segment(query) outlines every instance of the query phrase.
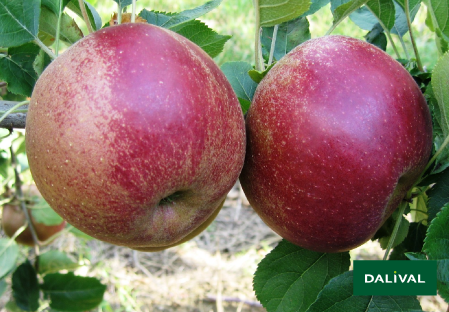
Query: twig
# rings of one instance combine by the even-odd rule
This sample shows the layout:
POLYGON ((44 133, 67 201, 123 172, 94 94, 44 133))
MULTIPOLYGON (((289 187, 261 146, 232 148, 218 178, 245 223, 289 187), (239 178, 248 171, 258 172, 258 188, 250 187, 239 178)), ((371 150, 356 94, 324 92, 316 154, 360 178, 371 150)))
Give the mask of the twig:
POLYGON ((95 32, 94 31, 91 24, 85 7, 84 0, 78 0, 81 12, 82 12, 83 17, 84 21, 87 26, 89 33, 95 32))
POLYGON ((26 122, 26 115, 24 112, 28 109, 27 105, 28 101, 21 102, 5 101, 0 101, 0 110, 5 112, 0 118, 0 128, 13 129, 13 128, 24 129, 26 122))
POLYGON ((35 268, 38 272, 39 254, 39 240, 35 229, 33 225, 31 220, 31 216, 26 206, 22 190, 22 182, 19 173, 17 169, 17 162, 15 154, 11 144, 10 150, 11 158, 11 165, 14 171, 15 181, 16 196, 20 202, 20 206, 25 215, 34 243, 34 250, 36 257, 35 264, 35 268))
MULTIPOLYGON (((225 297, 221 297, 221 300, 225 302, 231 302, 242 303, 249 306, 256 307, 263 307, 261 306, 263 305, 256 301, 254 301, 243 299, 236 297, 229 297, 223 296, 225 297)), ((205 300, 210 301, 217 301, 217 297, 209 294, 205 300)))
POLYGON ((275 48, 277 36, 279 26, 278 24, 274 26, 272 39, 269 58, 268 64, 268 68, 272 63, 273 61, 275 48))
POLYGON ((412 29, 411 24, 411 20, 409 4, 409 0, 405 0, 405 11, 407 22, 408 27, 411 41, 415 55, 419 71, 424 72, 423 66, 421 61, 419 53, 417 48, 412 29))
POLYGON ((399 209, 398 219, 396 221, 393 231, 391 235, 384 255, 383 260, 387 260, 387 258, 393 245, 397 235, 403 216, 405 209, 406 208, 408 204, 407 199, 410 199, 410 191, 409 191, 406 196, 401 203, 399 209))

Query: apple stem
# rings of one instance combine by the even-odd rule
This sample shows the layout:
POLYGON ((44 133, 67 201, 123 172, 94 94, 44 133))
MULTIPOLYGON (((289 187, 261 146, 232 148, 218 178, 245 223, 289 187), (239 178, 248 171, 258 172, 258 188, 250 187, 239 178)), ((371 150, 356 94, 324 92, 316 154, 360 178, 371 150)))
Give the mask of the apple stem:
POLYGON ((269 58, 268 67, 272 64, 273 61, 275 48, 277 36, 279 26, 278 24, 274 26, 273 32, 271 45, 269 58))
POLYGON ((408 200, 412 197, 410 196, 411 191, 409 191, 404 199, 401 203, 399 207, 399 213, 392 233, 390 238, 384 255, 383 260, 387 260, 387 258, 392 248, 399 229, 405 209, 408 204, 408 200))
POLYGON ((411 20, 409 4, 409 0, 405 0, 405 11, 407 22, 408 27, 411 41, 415 55, 419 71, 424 72, 424 70, 419 54, 414 37, 411 25, 411 20))
POLYGON ((132 7, 131 22, 134 23, 135 23, 136 13, 136 0, 132 0, 132 7))
POLYGON ((262 55, 262 51, 261 42, 260 38, 262 33, 262 29, 260 25, 260 15, 259 0, 253 0, 253 3, 255 11, 255 26, 256 24, 255 31, 255 69, 258 71, 264 71, 264 63, 262 55))
POLYGON ((81 12, 85 23, 90 34, 91 33, 93 32, 93 29, 85 7, 84 0, 78 0, 81 12))
POLYGON ((36 231, 31 221, 31 217, 26 206, 22 190, 22 182, 20 178, 19 173, 17 169, 17 162, 15 154, 11 145, 10 149, 11 159, 11 165, 14 171, 15 182, 16 196, 20 202, 20 206, 24 213, 35 245, 34 249, 36 256, 36 261, 35 266, 37 266, 38 259, 39 253, 39 245, 40 243, 37 236, 36 231))
POLYGON ((121 6, 119 2, 117 2, 117 25, 120 25, 122 21, 122 10, 121 6))

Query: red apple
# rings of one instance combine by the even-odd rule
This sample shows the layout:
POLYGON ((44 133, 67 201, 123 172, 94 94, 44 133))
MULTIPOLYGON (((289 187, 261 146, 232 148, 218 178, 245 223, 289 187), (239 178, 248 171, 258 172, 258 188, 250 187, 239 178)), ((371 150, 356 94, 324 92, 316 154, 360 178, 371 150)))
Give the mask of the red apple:
POLYGON ((406 70, 397 62, 381 50, 363 41, 342 36, 328 36, 308 41, 297 47, 278 62, 270 71, 258 86, 246 119, 248 140, 246 160, 240 179, 244 191, 252 206, 268 226, 288 241, 308 249, 323 252, 340 252, 352 249, 368 241, 396 208, 426 166, 432 147, 432 130, 430 112, 420 89, 406 70))
MULTIPOLYGON (((2 220, 1 222, 3 230, 8 237, 12 237, 20 227, 24 225, 26 221, 26 217, 25 214, 19 205, 9 204, 3 205, 2 220)), ((57 225, 46 225, 46 224, 37 222, 32 216, 31 208, 27 210, 30 215, 32 224, 35 230, 38 240, 42 242, 50 242, 49 239, 56 234, 64 229, 66 222, 64 221, 57 225)), ((35 245, 29 225, 20 235, 15 238, 16 242, 20 244, 31 246, 35 245)), ((30 186, 30 195, 39 196, 39 193, 34 186, 30 186)), ((28 205, 33 205, 32 201, 29 201, 28 205)))
POLYGON ((176 245, 193 237, 201 231, 213 220, 220 209, 228 192, 235 183, 243 166, 246 142, 244 120, 238 100, 226 78, 211 58, 197 46, 185 38, 173 32, 153 25, 129 23, 102 29, 80 40, 50 64, 38 80, 32 95, 26 123, 26 145, 30 168, 38 188, 51 207, 73 226, 97 239, 143 251, 156 251, 176 245))

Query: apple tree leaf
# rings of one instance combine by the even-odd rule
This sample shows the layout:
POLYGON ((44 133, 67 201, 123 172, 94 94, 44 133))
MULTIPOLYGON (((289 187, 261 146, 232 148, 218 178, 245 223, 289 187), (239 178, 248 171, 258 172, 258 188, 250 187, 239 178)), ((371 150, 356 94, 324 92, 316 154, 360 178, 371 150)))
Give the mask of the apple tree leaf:
POLYGON ((0 13, 1 19, 0 26, 0 47, 6 47, 4 48, 19 46, 34 40, 37 39, 40 10, 40 0, 0 0, 0 13))
POLYGON ((395 8, 393 0, 369 0, 366 5, 372 13, 376 16, 379 21, 386 29, 390 30, 394 26, 395 22, 395 8))
POLYGON ((70 271, 74 270, 79 267, 79 264, 72 259, 65 253, 61 252, 57 250, 51 250, 47 252, 40 255, 39 260, 39 273, 43 275, 51 273, 56 273, 62 270, 66 270, 70 271))
POLYGON ((12 276, 12 284, 13 296, 18 307, 25 311, 36 311, 39 307, 39 286, 36 272, 34 268, 27 259, 25 262, 18 267, 15 271, 12 276))
POLYGON ((319 294, 317 299, 306 312, 342 311, 351 312, 357 312, 361 311, 370 312, 389 312, 393 311, 398 312, 404 312, 412 310, 417 310, 422 311, 419 301, 416 297, 408 296, 353 296, 353 271, 348 271, 330 280, 329 282, 319 294))
MULTIPOLYGON (((83 33, 74 20, 67 14, 63 13, 61 16, 60 27, 60 39, 69 45, 71 45, 83 37, 83 33)), ((53 39, 56 37, 56 28, 58 21, 58 16, 56 15, 48 9, 44 7, 41 11, 40 22, 39 26, 40 32, 44 34, 53 39)))
MULTIPOLYGON (((168 13, 166 17, 162 18, 164 19, 163 24, 157 25, 169 29, 177 25, 188 22, 197 18, 209 12, 219 6, 222 0, 212 0, 202 5, 192 9, 187 10, 177 13, 168 13)), ((163 14, 160 11, 159 14, 163 14)), ((143 15, 142 17, 146 19, 143 15)))
POLYGON ((406 258, 409 258, 407 259, 417 261, 420 260, 427 260, 427 255, 421 252, 407 252, 409 253, 405 253, 406 258))
MULTIPOLYGON (((60 0, 41 0, 41 5, 44 6, 56 15, 58 16, 59 14, 60 4, 60 0)), ((70 1, 71 0, 62 0, 62 11, 70 1)))
POLYGON ((320 253, 304 249, 285 240, 283 240, 260 262, 254 276, 253 285, 257 298, 268 311, 306 311, 309 307, 316 299, 321 289, 334 277, 349 269, 350 261, 349 253, 320 253))
POLYGON ((425 252, 430 260, 437 260, 438 264, 437 273, 437 288, 440 295, 449 303, 449 233, 448 229, 449 219, 449 204, 446 204, 432 221, 428 229, 423 248, 423 252, 425 252))
POLYGON ((179 24, 171 28, 170 29, 192 41, 204 50, 208 54, 213 58, 219 54, 223 51, 224 44, 232 37, 229 36, 220 35, 199 20, 193 20, 186 23, 179 24))
POLYGON ((38 196, 35 203, 30 207, 31 209, 32 215, 36 222, 51 226, 60 224, 64 221, 63 220, 48 204, 43 197, 38 196))
POLYGON ((139 16, 146 20, 149 24, 151 24, 162 27, 165 24, 171 19, 173 15, 176 15, 176 13, 171 13, 156 11, 151 11, 144 9, 139 13, 139 16))
MULTIPOLYGON (((278 26, 274 51, 274 56, 275 60, 279 60, 294 48, 300 44, 310 39, 311 37, 309 27, 309 23, 306 17, 300 17, 283 23, 278 26)), ((268 59, 270 53, 273 37, 274 27, 263 27, 262 37, 261 37, 263 56, 268 59)))
POLYGON ((434 31, 439 30, 443 38, 449 43, 449 2, 446 0, 429 0, 425 3, 427 4, 428 14, 430 15, 432 22, 434 31))
MULTIPOLYGON (((391 29, 391 33, 399 36, 402 37, 407 33, 409 29, 408 28, 407 20, 404 8, 395 1, 394 0, 395 10, 395 21, 394 25, 391 29)), ((410 0, 409 6, 410 8, 410 17, 412 21, 413 21, 420 7, 420 0, 410 0)))
POLYGON ((33 64, 33 67, 38 76, 40 76, 45 69, 52 61, 52 60, 47 53, 46 53, 42 50, 41 49, 35 60, 33 64))
POLYGON ((27 96, 31 96, 31 94, 37 79, 37 75, 33 67, 33 63, 40 51, 40 47, 31 42, 18 47, 8 48, 8 55, 0 54, 0 79, 8 83, 8 90, 13 93, 27 96))
POLYGON ((50 308, 60 311, 82 311, 94 309, 96 307, 102 302, 106 286, 102 284, 97 278, 76 276, 71 272, 66 274, 52 273, 44 276, 44 283, 40 286, 46 296, 50 298, 50 308))
POLYGON ((407 237, 398 245, 392 251, 389 256, 389 260, 405 260, 409 259, 412 260, 409 255, 417 254, 421 252, 424 243, 424 239, 426 235, 427 227, 420 222, 411 222, 409 228, 407 237))
MULTIPOLYGON (((333 15, 333 24, 331 28, 328 32, 329 33, 334 29, 348 16, 353 12, 365 4, 369 0, 350 0, 350 1, 342 4, 337 7, 332 11, 333 15)), ((335 1, 331 2, 335 7, 335 1)))
MULTIPOLYGON (((433 109, 434 114, 437 119, 436 121, 442 132, 442 136, 439 141, 446 139, 449 135, 449 90, 447 87, 449 84, 449 52, 441 57, 436 64, 433 71, 431 82, 432 91, 434 96, 436 100, 433 109)), ((449 147, 446 147, 445 152, 449 151, 449 147)), ((434 147, 439 148, 439 145, 434 147)))
POLYGON ((309 8, 308 11, 307 11, 300 16, 303 17, 314 14, 315 13, 322 8, 328 4, 329 4, 330 0, 312 0, 309 8))
POLYGON ((248 71, 252 70, 252 66, 246 62, 227 62, 222 65, 221 69, 227 78, 231 85, 239 100, 242 107, 243 113, 246 113, 250 105, 255 91, 257 87, 257 83, 256 83, 248 76, 248 71))
POLYGON ((443 171, 436 174, 431 175, 421 182, 421 185, 432 185, 432 188, 426 192, 429 199, 428 202, 428 222, 431 222, 444 205, 446 205, 449 201, 449 168, 443 171))
POLYGON ((7 238, 0 238, 0 279, 4 278, 14 267, 19 254, 19 250, 18 246, 15 241, 7 238))
MULTIPOLYGON (((84 2, 89 19, 92 26, 94 30, 96 30, 101 29, 102 25, 102 21, 100 16, 93 6, 88 2, 84 0, 84 2)), ((77 0, 70 0, 66 7, 79 16, 79 17, 83 18, 83 16, 79 5, 79 1, 77 0)))
POLYGON ((260 19, 260 27, 269 27, 289 21, 298 17, 305 13, 309 10, 311 4, 310 0, 259 0, 259 6, 255 9, 259 11, 260 19))
POLYGON ((387 38, 382 27, 379 23, 378 23, 373 26, 373 27, 364 37, 366 41, 376 46, 384 51, 386 51, 387 45, 387 38))
POLYGON ((392 247, 395 247, 401 243, 407 236, 409 228, 410 223, 403 215, 399 216, 399 212, 397 209, 384 223, 378 230, 373 237, 372 240, 378 239, 382 249, 386 249, 394 229, 396 221, 401 216, 401 222, 394 242, 392 247))
POLYGON ((114 0, 114 2, 116 2, 120 7, 122 9, 127 6, 132 4, 132 0, 114 0))

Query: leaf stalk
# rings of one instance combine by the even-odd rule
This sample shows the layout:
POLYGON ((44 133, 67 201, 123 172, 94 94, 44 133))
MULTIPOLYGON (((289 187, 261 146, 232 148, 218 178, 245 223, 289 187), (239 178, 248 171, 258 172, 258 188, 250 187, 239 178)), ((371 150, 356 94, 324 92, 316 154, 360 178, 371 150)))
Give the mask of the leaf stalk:
POLYGON ((420 57, 416 44, 413 33, 411 25, 411 20, 409 4, 409 0, 404 0, 405 7, 405 11, 407 23, 409 31, 410 37, 414 52, 416 58, 417 64, 419 71, 424 72, 424 70, 420 57))
POLYGON ((260 15, 259 0, 253 0, 253 3, 255 11, 255 69, 258 71, 264 71, 264 63, 262 55, 261 40, 260 41, 262 30, 262 29, 260 25, 260 15))
POLYGON ((392 248, 399 229, 406 206, 407 208, 408 201, 411 197, 411 190, 410 190, 402 201, 399 207, 399 214, 398 219, 397 219, 392 233, 390 238, 384 255, 383 260, 387 260, 388 255, 389 255, 392 248))
POLYGON ((83 19, 87 27, 89 33, 92 33, 93 31, 92 24, 91 26, 90 20, 88 16, 87 11, 85 7, 84 0, 78 0, 81 12, 82 12, 83 19))

